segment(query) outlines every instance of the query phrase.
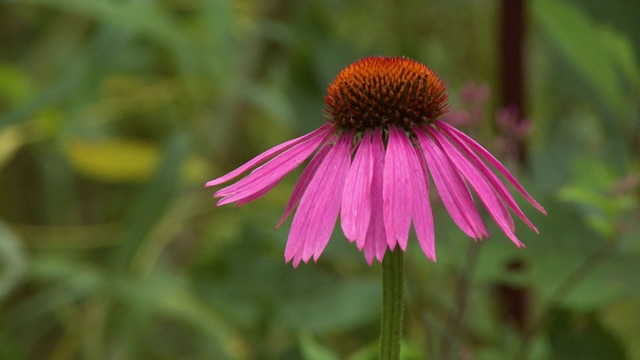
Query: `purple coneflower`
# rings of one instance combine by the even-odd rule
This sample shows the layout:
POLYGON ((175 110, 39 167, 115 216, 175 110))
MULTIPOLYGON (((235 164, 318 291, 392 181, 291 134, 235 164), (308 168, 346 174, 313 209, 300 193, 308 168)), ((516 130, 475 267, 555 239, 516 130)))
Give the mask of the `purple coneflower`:
POLYGON ((325 96, 327 123, 313 132, 271 148, 228 174, 206 183, 206 187, 215 186, 229 181, 254 168, 250 174, 235 183, 217 191, 214 196, 219 197, 218 206, 235 202, 239 206, 254 200, 269 192, 280 180, 306 160, 312 157, 294 188, 278 228, 297 206, 285 251, 285 260, 297 267, 301 261, 317 260, 328 242, 339 214, 343 233, 363 251, 368 264, 375 258, 381 262, 387 250, 398 246, 405 252, 412 221, 419 244, 427 257, 435 262, 434 227, 429 197, 429 172, 446 209, 463 232, 475 240, 489 237, 470 191, 471 187, 502 231, 519 247, 524 246, 514 234, 515 228, 509 209, 535 231, 538 231, 521 210, 501 180, 488 165, 492 166, 500 174, 539 211, 546 212, 524 189, 504 166, 485 149, 468 136, 437 118, 448 110, 446 88, 434 72, 425 65, 405 57, 368 57, 351 64, 337 75, 325 96))

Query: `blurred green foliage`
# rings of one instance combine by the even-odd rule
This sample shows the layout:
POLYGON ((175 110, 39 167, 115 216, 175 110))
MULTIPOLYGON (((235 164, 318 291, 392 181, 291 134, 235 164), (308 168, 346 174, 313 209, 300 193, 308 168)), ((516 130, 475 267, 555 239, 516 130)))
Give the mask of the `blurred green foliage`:
POLYGON ((296 179, 293 175, 262 199, 237 211, 232 206, 217 208, 203 184, 272 146, 322 125, 323 90, 342 67, 367 55, 406 55, 430 65, 448 84, 454 109, 463 105, 458 95, 467 82, 489 83, 496 94, 484 108, 486 121, 469 130, 506 162, 550 213, 546 218, 523 204, 540 231, 540 236, 519 225, 527 249, 517 249, 493 227, 493 240, 475 244, 464 236, 436 203, 437 264, 428 262, 415 243, 409 246, 404 358, 543 359, 640 359, 640 85, 639 1, 532 0, 527 3, 526 70, 527 116, 535 128, 528 140, 529 167, 520 166, 501 150, 494 115, 499 105, 498 1, 472 1, 256 0, 16 0, 0 2, 0 359, 371 359, 376 357, 380 294, 379 263, 368 268, 362 255, 337 231, 319 262, 294 269, 282 259, 288 229, 273 230, 296 179), (527 327, 521 330, 507 314, 505 300, 524 303, 527 327), (505 289, 517 289, 524 299, 510 299, 505 289))

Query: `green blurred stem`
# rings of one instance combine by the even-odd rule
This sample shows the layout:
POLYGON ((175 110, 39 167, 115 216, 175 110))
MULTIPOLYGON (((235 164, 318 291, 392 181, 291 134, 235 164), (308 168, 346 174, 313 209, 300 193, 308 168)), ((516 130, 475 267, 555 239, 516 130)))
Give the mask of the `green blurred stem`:
POLYGON ((396 246, 395 251, 388 252, 382 262, 383 289, 380 343, 380 359, 400 359, 400 354, 403 319, 403 296, 404 274, 404 252, 396 246))

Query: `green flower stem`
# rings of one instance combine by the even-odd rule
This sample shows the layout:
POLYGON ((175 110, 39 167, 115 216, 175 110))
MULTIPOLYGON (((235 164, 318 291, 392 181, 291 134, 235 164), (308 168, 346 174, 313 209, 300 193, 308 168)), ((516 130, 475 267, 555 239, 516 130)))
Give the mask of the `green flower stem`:
POLYGON ((383 289, 382 300, 381 332, 380 335, 380 359, 400 359, 400 354, 403 319, 403 307, 404 303, 403 298, 404 272, 404 252, 396 246, 395 252, 387 252, 382 262, 383 289))

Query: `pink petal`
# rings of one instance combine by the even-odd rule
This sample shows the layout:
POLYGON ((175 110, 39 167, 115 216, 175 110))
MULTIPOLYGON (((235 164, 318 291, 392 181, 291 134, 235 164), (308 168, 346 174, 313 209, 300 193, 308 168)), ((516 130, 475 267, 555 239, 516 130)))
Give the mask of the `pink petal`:
POLYGON ((453 143, 459 147, 470 160, 482 173, 492 186, 494 190, 514 213, 521 219, 532 229, 537 233, 540 233, 533 224, 526 216, 517 204, 511 194, 506 187, 498 177, 465 142, 464 140, 455 133, 451 132, 449 128, 443 128, 445 127, 439 129, 447 134, 453 143))
POLYGON ((308 158, 326 138, 319 136, 300 143, 284 151, 263 165, 254 170, 247 176, 236 183, 219 190, 213 195, 216 197, 224 197, 218 202, 218 206, 234 202, 260 192, 267 188, 271 187, 308 158))
POLYGON ((422 152, 418 149, 414 147, 414 155, 410 157, 411 177, 413 181, 413 188, 415 201, 413 203, 412 217, 418 241, 426 257, 436 262, 434 225, 428 192, 428 176, 424 162, 424 158, 422 152))
POLYGON ((388 129, 389 135, 386 152, 383 174, 383 195, 384 207, 383 211, 385 228, 387 235, 387 243, 392 251, 397 243, 400 244, 402 251, 406 250, 406 246, 411 222, 412 198, 412 186, 411 175, 408 169, 408 156, 413 153, 413 146, 404 131, 399 129, 392 125, 388 129))
POLYGON ((307 262, 313 256, 315 261, 319 257, 328 242, 339 213, 341 202, 341 197, 350 161, 350 144, 352 135, 349 131, 340 135, 337 143, 333 146, 320 165, 301 199, 299 207, 294 217, 285 251, 285 258, 287 262, 294 258, 294 266, 298 265, 301 260, 307 262))
POLYGON ((324 137, 326 133, 333 130, 331 125, 327 124, 312 132, 297 138, 288 141, 272 148, 257 156, 243 165, 223 176, 212 180, 206 183, 204 187, 209 187, 221 184, 230 180, 236 177, 282 151, 290 148, 298 144, 306 141, 317 136, 324 137))
POLYGON ((447 210, 456 224, 469 236, 475 239, 489 236, 481 220, 468 189, 460 175, 453 167, 446 155, 442 153, 439 147, 424 132, 416 131, 415 133, 419 140, 428 166, 439 194, 447 210))
POLYGON ((544 214, 547 214, 544 208, 530 195, 526 191, 518 182, 512 174, 492 155, 485 149, 471 138, 448 124, 439 121, 435 121, 438 127, 448 130, 448 134, 458 137, 458 140, 465 143, 477 152, 487 161, 499 171, 517 190, 524 197, 537 209, 544 214))
POLYGON ((350 167, 346 180, 342 198, 341 217, 341 223, 344 234, 351 241, 361 238, 364 239, 368 228, 371 214, 371 187, 373 164, 373 159, 371 139, 371 131, 367 130, 363 135, 358 148, 353 162, 350 167))
POLYGON ((357 238, 356 243, 359 249, 364 251, 365 257, 369 265, 371 265, 374 257, 381 263, 387 248, 386 233, 384 224, 383 209, 383 174, 385 153, 381 131, 378 127, 374 132, 372 140, 372 175, 370 192, 371 206, 371 216, 365 238, 357 238))
POLYGON ((449 141, 444 135, 431 128, 427 128, 427 130, 435 140, 454 165, 465 178, 469 184, 473 187, 490 214, 505 234, 519 247, 524 246, 517 238, 514 233, 515 227, 513 220, 502 202, 493 190, 485 178, 475 166, 471 164, 467 158, 453 145, 449 141))
POLYGON ((264 195, 274 188, 278 183, 279 182, 275 182, 273 183, 267 187, 253 194, 238 201, 236 207, 240 207, 263 196, 264 195))
POLYGON ((318 152, 310 162, 308 166, 305 168, 295 186, 285 208, 285 210, 281 218, 276 226, 276 230, 283 224, 300 200, 311 180, 314 177, 318 167, 322 162, 332 147, 324 144, 318 152))

